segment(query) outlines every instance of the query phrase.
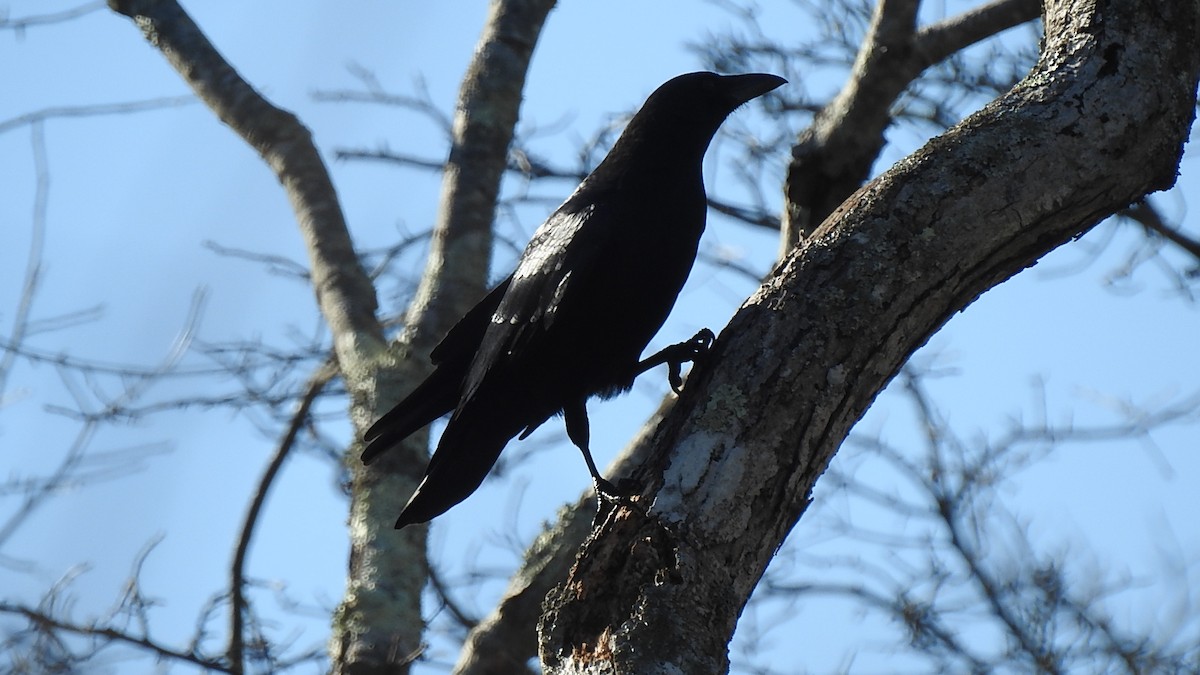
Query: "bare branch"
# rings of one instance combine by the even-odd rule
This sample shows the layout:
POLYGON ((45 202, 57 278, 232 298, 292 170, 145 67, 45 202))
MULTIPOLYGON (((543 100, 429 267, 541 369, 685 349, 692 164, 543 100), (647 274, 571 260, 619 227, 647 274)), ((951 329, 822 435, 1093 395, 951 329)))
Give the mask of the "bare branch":
POLYGON ((43 26, 66 22, 102 9, 106 6, 102 0, 98 0, 61 11, 37 15, 31 15, 15 19, 6 17, 0 19, 0 30, 12 30, 22 37, 26 29, 35 26, 43 26))
POLYGON ((1137 222, 1145 228, 1175 244, 1195 258, 1200 266, 1200 241, 1190 237, 1180 230, 1167 225, 1158 210, 1145 201, 1143 201, 1129 207, 1119 214, 1137 222))
POLYGON ((32 140, 36 182, 29 252, 27 258, 25 274, 17 308, 14 314, 12 332, 6 341, 6 345, 12 345, 11 349, 6 347, 3 355, 0 359, 0 402, 5 396, 8 377, 16 360, 17 351, 21 349, 30 324, 30 317, 41 279, 43 260, 43 252, 46 230, 46 212, 49 187, 49 178, 43 124, 39 121, 32 123, 32 140))
POLYGON ((311 406, 327 383, 337 374, 334 361, 327 361, 310 378, 308 387, 299 402, 292 419, 262 477, 254 494, 241 528, 231 568, 230 593, 230 632, 227 656, 230 672, 239 675, 244 672, 245 630, 244 622, 247 605, 245 594, 245 563, 254 531, 268 492, 285 460, 290 453, 300 432, 307 422, 311 406))
POLYGON ((1041 10, 1041 3, 1037 0, 994 0, 987 4, 968 10, 959 15, 943 20, 920 29, 915 33, 913 57, 924 61, 923 69, 943 60, 965 48, 1008 29, 1037 18, 1041 10))
POLYGON ((75 118, 127 114, 192 104, 197 101, 193 95, 165 97, 129 102, 48 108, 23 114, 0 122, 0 134, 7 132, 20 127, 58 118, 75 118))
POLYGON ((309 270, 300 263, 280 255, 259 253, 224 246, 212 241, 204 241, 203 245, 218 255, 250 261, 264 264, 270 273, 301 280, 307 282, 311 277, 309 270))
POLYGON ((479 622, 477 618, 470 616, 468 612, 462 608, 452 595, 448 585, 444 582, 440 573, 435 567, 431 566, 429 570, 429 577, 430 585, 438 597, 441 603, 450 613, 457 624, 462 628, 468 631, 473 629, 479 622))
POLYGON ((191 664, 216 672, 232 672, 220 661, 203 657, 194 652, 185 652, 169 648, 144 636, 139 636, 111 627, 92 624, 80 624, 57 618, 37 609, 0 600, 0 612, 23 617, 31 623, 34 630, 42 632, 55 631, 89 637, 102 638, 108 642, 130 645, 152 653, 159 658, 191 664))
MULTIPOLYGON (((804 544, 781 555, 802 558, 814 581, 803 580, 774 566, 760 584, 752 603, 773 603, 819 594, 845 598, 855 606, 890 617, 903 631, 898 642, 908 644, 910 655, 934 661, 928 669, 943 672, 1011 670, 1015 672, 1176 672, 1189 670, 1187 650, 1172 649, 1160 630, 1137 626, 1132 635, 1124 634, 1097 600, 1105 593, 1093 572, 1079 574, 1077 556, 1045 556, 1027 539, 1028 525, 1009 514, 1000 500, 1005 485, 1042 458, 1071 451, 1070 443, 1134 441, 1173 424, 1194 421, 1200 413, 1200 398, 1194 395, 1133 415, 1146 424, 1111 423, 1085 427, 1047 425, 1043 399, 1036 396, 1032 423, 1016 423, 994 440, 969 441, 955 432, 923 384, 933 371, 910 363, 901 374, 899 393, 912 406, 912 428, 925 438, 920 450, 896 448, 879 439, 854 434, 823 480, 825 494, 849 495, 852 501, 834 513, 828 500, 816 503, 797 532, 804 544), (839 514, 859 510, 859 503, 874 504, 903 521, 883 538, 839 514), (969 645, 958 636, 967 624, 974 630, 997 629, 1006 638, 999 643, 973 642, 969 645), (858 469, 875 460, 885 464, 865 474, 884 477, 878 485, 860 477, 858 469), (845 555, 820 555, 824 543, 852 552, 845 555), (830 570, 851 571, 850 581, 830 581, 830 570), (814 531, 822 532, 821 542, 810 538, 814 531), (906 495, 897 510, 897 492, 906 495), (1043 449, 1028 453, 1029 444, 1043 449)), ((1127 589, 1124 584, 1107 584, 1109 593, 1127 589)), ((1185 590, 1188 582, 1184 574, 1176 585, 1165 585, 1185 590)), ((1180 634, 1180 644, 1194 643, 1188 634, 1180 634)))
POLYGON ((349 72, 362 82, 366 91, 343 90, 339 91, 318 91, 313 93, 313 99, 319 102, 344 103, 366 103, 407 109, 420 114, 434 122, 444 133, 448 141, 453 137, 453 122, 434 103, 423 80, 418 78, 415 83, 417 94, 413 96, 387 93, 380 84, 374 74, 366 68, 358 64, 350 64, 349 72))
MULTIPOLYGON (((17 507, 0 529, 0 548, 44 501, 70 480, 85 458, 87 449, 106 411, 110 413, 140 396, 145 388, 158 377, 171 371, 187 352, 202 317, 204 301, 203 293, 198 292, 194 297, 183 327, 162 362, 144 378, 128 383, 121 395, 106 405, 105 410, 91 413, 78 431, 72 444, 57 467, 48 478, 41 482, 37 490, 27 494, 21 505, 17 507)), ((83 405, 82 397, 78 397, 79 403, 83 405)), ((70 387, 71 380, 64 380, 70 387)))
MULTIPOLYGON (((271 104, 248 83, 223 58, 187 14, 174 0, 110 0, 110 7, 134 20, 149 42, 157 47, 196 93, 218 117, 257 150, 278 177, 288 195, 309 254, 313 284, 321 311, 333 334, 339 361, 346 372, 356 372, 363 348, 373 354, 379 350, 366 348, 370 343, 382 348, 382 329, 375 317, 377 303, 373 286, 358 261, 332 181, 308 131, 293 114, 271 104)), ((350 378, 352 389, 357 379, 350 378)))
POLYGON ((859 49, 851 77, 836 97, 815 117, 811 126, 801 134, 793 148, 785 190, 787 201, 783 223, 783 250, 789 249, 812 232, 826 216, 864 182, 885 141, 884 132, 892 118, 891 107, 898 97, 923 70, 970 44, 1038 16, 1041 4, 1036 0, 998 0, 922 30, 916 28, 916 3, 909 0, 880 0, 867 35, 859 49))
MULTIPOLYGON (((405 355, 378 376, 375 387, 366 393, 357 422, 363 424, 383 413, 430 370, 427 357, 436 342, 483 295, 492 248, 492 223, 530 59, 553 0, 497 0, 491 4, 489 16, 461 86, 453 126, 454 136, 443 178, 438 215, 424 272, 409 308, 397 349, 405 355)), ((411 528, 399 536, 391 529, 403 499, 413 491, 427 456, 427 436, 417 433, 370 467, 352 464, 351 553, 346 599, 336 612, 330 651, 335 673, 356 672, 360 669, 392 667, 407 654, 417 654, 420 642, 420 589, 425 580, 425 528, 411 528), (397 623, 396 616, 406 616, 410 620, 397 623)))

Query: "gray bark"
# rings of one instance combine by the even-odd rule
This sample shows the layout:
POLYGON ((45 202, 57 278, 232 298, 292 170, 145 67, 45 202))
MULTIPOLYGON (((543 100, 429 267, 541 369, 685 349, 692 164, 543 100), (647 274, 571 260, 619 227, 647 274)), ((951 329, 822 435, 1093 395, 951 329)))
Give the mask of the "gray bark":
POLYGON ((808 504, 812 488, 852 426, 913 351, 980 294, 1036 262, 1038 258, 1131 202, 1172 185, 1195 111, 1200 52, 1195 47, 1200 24, 1200 1, 1059 0, 1046 3, 1046 40, 1038 63, 1023 82, 852 195, 797 248, 746 303, 723 332, 708 365, 693 375, 678 405, 656 432, 650 458, 635 476, 645 486, 637 500, 647 513, 621 507, 605 515, 584 546, 568 580, 551 592, 539 630, 541 655, 547 673, 715 673, 728 669, 727 646, 739 614, 770 559, 808 504))
POLYGON ((336 354, 343 367, 362 362, 361 354, 373 352, 383 345, 383 332, 375 316, 377 301, 372 282, 360 265, 332 181, 307 128, 290 112, 274 105, 247 83, 216 49, 175 0, 110 0, 110 8, 132 19, 148 41, 157 48, 205 104, 226 124, 260 154, 282 184, 294 211, 309 257, 314 291, 322 314, 333 333, 336 354))

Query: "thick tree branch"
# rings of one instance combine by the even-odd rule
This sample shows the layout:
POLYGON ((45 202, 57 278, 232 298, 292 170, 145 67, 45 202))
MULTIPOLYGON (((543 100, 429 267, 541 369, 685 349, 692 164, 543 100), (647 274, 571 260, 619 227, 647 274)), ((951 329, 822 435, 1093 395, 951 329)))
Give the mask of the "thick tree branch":
POLYGON ((891 121, 892 105, 909 84, 925 69, 977 41, 1037 17, 1040 7, 1038 0, 997 0, 967 13, 918 30, 915 23, 917 3, 911 0, 880 0, 869 31, 859 51, 850 79, 840 93, 818 113, 793 147, 785 189, 782 247, 786 252, 809 234, 847 197, 861 186, 885 142, 884 133, 891 121))
POLYGON ((1041 9, 1041 3, 1036 0, 993 0, 993 2, 919 29, 914 36, 914 47, 911 63, 905 64, 908 69, 916 69, 917 73, 976 43, 993 36, 1000 32, 1037 18, 1041 9))
POLYGON ((309 254, 314 290, 322 313, 334 337, 335 352, 351 390, 366 378, 364 357, 372 358, 383 346, 383 334, 375 315, 377 303, 373 285, 359 263, 334 187, 307 128, 291 113, 270 103, 237 73, 208 40, 195 23, 174 0, 109 0, 110 8, 133 19, 150 43, 156 46, 206 105, 262 156, 283 185, 295 214, 309 254))
POLYGON ((854 423, 909 356, 951 317, 984 292, 1143 195, 1172 186, 1193 118, 1200 58, 1193 42, 1200 27, 1200 1, 1161 3, 1150 0, 1062 0, 1048 3, 1045 42, 1039 63, 1014 89, 942 135, 852 196, 791 254, 725 328, 706 367, 693 377, 674 411, 657 430, 651 458, 635 476, 644 487, 638 501, 649 514, 622 507, 607 515, 585 545, 569 579, 549 596, 540 629, 540 649, 547 672, 720 672, 728 667, 727 648, 737 617, 775 551, 808 505, 812 487, 854 423))
POLYGON ((451 326, 484 294, 491 251, 493 214, 516 122, 528 64, 546 16, 554 4, 553 0, 493 0, 489 18, 474 58, 461 87, 453 127, 452 144, 443 177, 438 217, 424 275, 409 311, 404 340, 423 354, 444 336, 451 326))

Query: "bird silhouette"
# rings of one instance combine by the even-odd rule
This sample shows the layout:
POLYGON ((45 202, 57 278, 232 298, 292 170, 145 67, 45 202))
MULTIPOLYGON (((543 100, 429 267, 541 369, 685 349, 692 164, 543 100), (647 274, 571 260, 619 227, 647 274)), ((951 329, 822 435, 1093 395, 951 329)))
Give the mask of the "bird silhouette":
POLYGON ((715 339, 707 329, 642 361, 640 354, 665 321, 693 265, 706 218, 707 202, 702 174, 702 159, 717 129, 735 108, 786 83, 784 79, 770 74, 721 75, 701 71, 678 76, 660 86, 633 117, 606 157, 534 234, 510 276, 494 288, 452 328, 430 355, 436 370, 407 397, 365 431, 364 464, 439 417, 452 413, 418 488, 401 513, 395 527, 429 521, 475 492, 511 438, 525 437, 552 416, 562 413, 569 438, 582 452, 600 495, 617 492, 599 473, 590 452, 586 401, 592 397, 608 398, 631 388, 635 376, 656 365, 668 363, 671 388, 679 391, 681 363, 698 359, 715 339))

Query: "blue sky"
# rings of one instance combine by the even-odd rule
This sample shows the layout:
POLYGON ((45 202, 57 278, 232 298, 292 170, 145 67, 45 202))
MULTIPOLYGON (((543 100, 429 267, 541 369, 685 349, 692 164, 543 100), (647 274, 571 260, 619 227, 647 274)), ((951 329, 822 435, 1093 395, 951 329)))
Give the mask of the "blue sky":
MULTIPOLYGON (((153 364, 166 357, 198 288, 207 295, 199 339, 293 341, 320 331, 311 292, 302 285, 207 251, 204 241, 304 260, 304 252, 285 198, 268 169, 200 104, 128 115, 49 120, 44 126, 50 181, 44 280, 35 315, 43 318, 101 305, 103 314, 92 323, 32 338, 37 349, 111 362, 153 364)), ((1102 282, 1135 239, 1120 233, 1099 259, 1078 270, 1097 234, 1064 248, 985 296, 951 321, 921 353, 957 373, 931 384, 957 428, 978 435, 1035 410, 1033 381, 1043 381, 1051 419, 1098 424, 1123 400, 1149 405, 1194 395, 1200 378, 1200 314, 1147 268, 1135 277, 1136 294, 1104 290, 1102 282)), ((445 155, 444 141, 434 125, 390 109, 313 102, 313 91, 351 87, 348 63, 366 65, 389 91, 405 93, 420 76, 437 106, 448 113, 485 16, 485 3, 322 3, 213 1, 186 6, 219 49, 266 97, 301 116, 329 161, 356 242, 374 247, 429 226, 437 206, 437 176, 332 160, 335 148, 383 145, 433 159, 445 155)), ((143 570, 147 592, 165 601, 155 612, 162 640, 186 640, 201 604, 223 584, 233 539, 250 493, 274 445, 245 415, 192 411, 165 413, 129 427, 104 428, 91 443, 98 452, 154 446, 132 476, 74 490, 48 503, 0 552, 36 565, 31 573, 0 564, 0 586, 29 599, 81 561, 88 567, 74 584, 80 615, 102 611, 115 599, 136 551, 159 534, 165 535, 143 570)), ((1133 445, 1068 447, 1003 488, 1004 501, 1024 517, 1037 541, 1092 550, 1107 570, 1155 579, 1163 548, 1172 537, 1195 573, 1200 535, 1190 520, 1199 506, 1200 458, 1195 420, 1133 445)), ((732 25, 730 17, 709 3, 565 3, 552 12, 530 71, 522 115, 522 128, 566 127, 534 144, 544 155, 564 162, 597 125, 637 106, 662 80, 702 66, 685 44, 732 25)), ((0 122, 45 107, 111 103, 187 94, 185 86, 127 20, 102 10, 68 24, 0 34, 0 122)), ((308 454, 292 457, 273 492, 250 559, 252 577, 287 581, 289 595, 317 607, 333 607, 341 593, 346 562, 345 507, 328 464, 308 454)), ((589 483, 577 451, 556 446, 513 473, 527 487, 514 517, 512 485, 494 482, 436 523, 430 545, 454 562, 470 554, 490 568, 517 564, 499 533, 515 520, 522 542, 589 483)), ((0 401, 0 472, 11 477, 52 469, 78 430, 77 422, 45 412, 46 405, 71 406, 69 390, 54 367, 19 365, 0 401)), ((21 125, 0 134, 0 232, 0 327, 7 336, 25 268, 35 191, 32 129, 21 125)), ((698 266, 673 316, 652 346, 681 340, 705 325, 718 329, 753 287, 743 279, 698 266)), ((591 406, 597 459, 602 465, 618 451, 667 389, 653 374, 624 399, 591 406)), ((861 619, 844 609, 845 623, 804 620, 783 626, 775 663, 787 673, 801 634, 806 667, 821 673, 843 661, 846 627, 861 619)), ((757 270, 770 267, 775 238, 714 217, 705 242, 738 249, 757 270)), ((857 428, 901 444, 911 437, 900 400, 886 393, 857 428)), ((1194 232, 1200 229, 1180 194, 1197 194, 1196 149, 1189 147, 1178 190, 1156 202, 1194 232)), ((795 15, 773 7, 765 24, 774 36, 807 29, 795 15)), ((72 6, 72 2, 9 2, 11 18, 72 6)), ((319 614, 306 622, 301 644, 320 639, 327 622, 319 614)), ((464 604, 486 612, 499 588, 488 586, 464 604)), ((867 673, 889 661, 868 649, 856 661, 867 673)), ((841 82, 829 77, 802 83, 809 92, 833 91, 841 82)), ((886 156, 899 157, 920 142, 905 132, 886 156)), ((729 169, 714 161, 706 171, 715 194, 729 169)), ((573 185, 535 185, 536 193, 561 199, 573 185)), ((151 398, 189 391, 186 379, 151 391, 151 398)), ((548 424, 529 443, 554 440, 562 432, 548 424)), ((1126 608, 1132 618, 1154 607, 1145 600, 1126 608)), ((542 214, 528 213, 520 226, 531 232, 542 214)), ((141 672, 136 664, 114 663, 114 672, 141 672)), ((434 657, 453 658, 435 642, 434 657)), ((972 3, 946 2, 948 13, 972 3)), ((802 522, 792 543, 807 536, 802 522)))

